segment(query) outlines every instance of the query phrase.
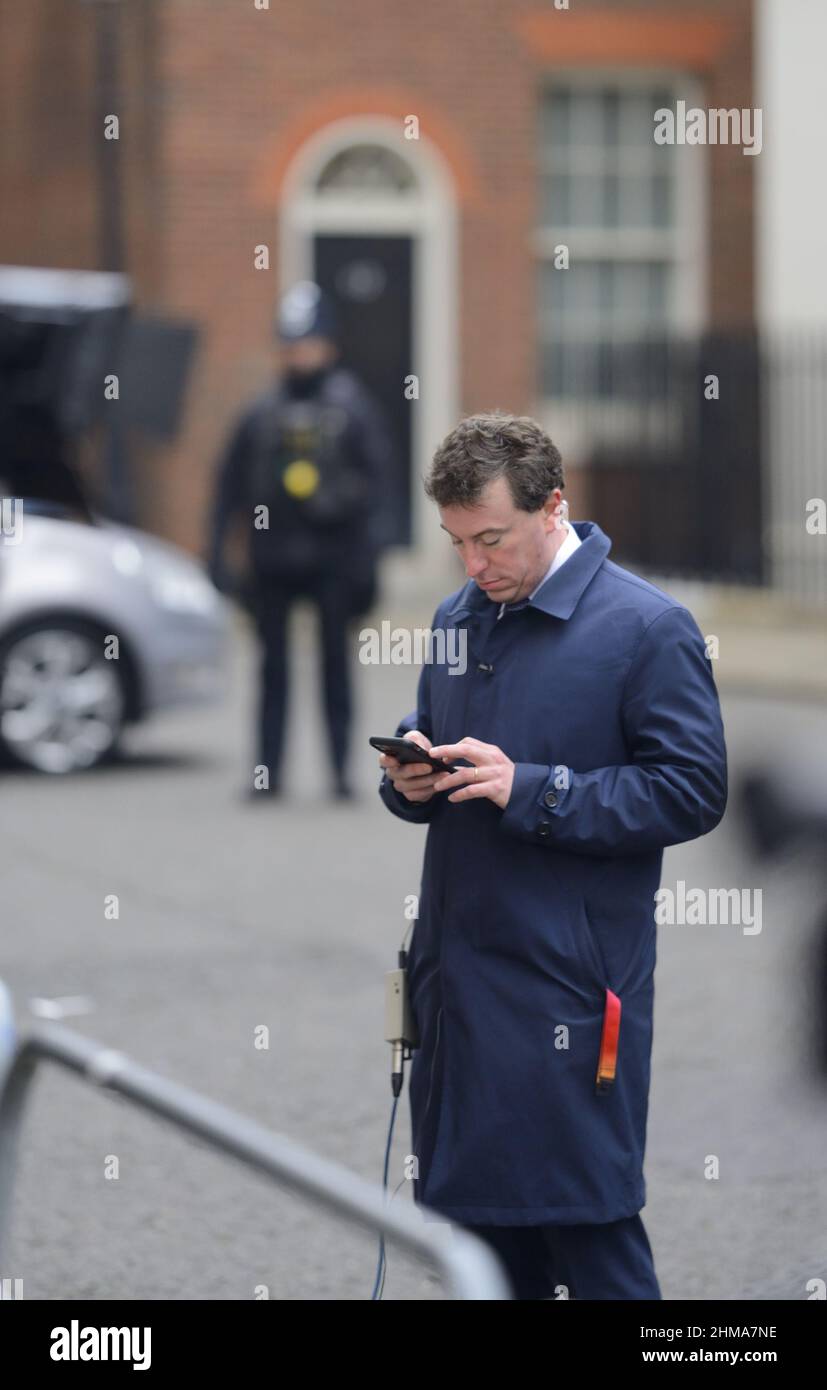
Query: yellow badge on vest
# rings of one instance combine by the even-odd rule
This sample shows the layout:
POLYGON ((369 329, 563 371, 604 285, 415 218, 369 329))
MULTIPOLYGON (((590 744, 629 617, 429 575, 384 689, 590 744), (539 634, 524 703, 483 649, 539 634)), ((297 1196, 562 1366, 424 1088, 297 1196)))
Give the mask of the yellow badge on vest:
POLYGON ((300 459, 290 463, 284 471, 282 479, 285 490, 292 496, 299 499, 310 497, 317 489, 320 481, 320 473, 315 464, 308 460, 300 459))

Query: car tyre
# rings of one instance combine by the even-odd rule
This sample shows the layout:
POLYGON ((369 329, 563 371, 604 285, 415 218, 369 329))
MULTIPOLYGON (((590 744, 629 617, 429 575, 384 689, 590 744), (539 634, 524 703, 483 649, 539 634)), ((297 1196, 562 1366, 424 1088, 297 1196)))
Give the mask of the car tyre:
POLYGON ((90 769, 112 755, 124 725, 128 695, 123 662, 105 657, 103 630, 79 620, 58 617, 41 619, 7 635, 0 644, 0 747, 11 762, 50 774, 63 774, 90 769))

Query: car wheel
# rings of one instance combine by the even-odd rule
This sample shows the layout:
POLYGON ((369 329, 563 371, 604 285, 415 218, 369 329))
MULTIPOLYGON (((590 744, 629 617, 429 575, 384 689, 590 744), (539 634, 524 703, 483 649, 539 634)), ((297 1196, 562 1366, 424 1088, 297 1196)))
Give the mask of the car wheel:
POLYGON ((0 742, 14 761, 45 773, 62 774, 93 767, 112 751, 123 726, 126 698, 119 663, 104 656, 102 635, 91 628, 65 620, 51 620, 8 637, 0 649, 0 742))

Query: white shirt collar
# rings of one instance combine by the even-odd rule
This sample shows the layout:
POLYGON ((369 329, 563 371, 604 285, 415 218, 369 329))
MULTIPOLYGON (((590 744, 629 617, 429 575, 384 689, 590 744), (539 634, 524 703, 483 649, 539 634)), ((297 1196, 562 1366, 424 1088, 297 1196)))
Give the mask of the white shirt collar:
POLYGON ((532 599, 546 581, 574 552, 582 543, 573 526, 567 523, 565 540, 558 549, 545 575, 529 596, 532 599))

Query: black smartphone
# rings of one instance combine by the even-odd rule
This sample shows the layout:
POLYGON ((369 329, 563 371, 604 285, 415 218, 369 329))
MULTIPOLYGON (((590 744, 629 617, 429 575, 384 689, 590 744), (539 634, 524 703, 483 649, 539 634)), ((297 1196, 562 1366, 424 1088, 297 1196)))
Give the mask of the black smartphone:
POLYGON ((413 741, 393 736, 375 736, 369 738, 370 745, 382 752, 394 756, 402 763, 428 763, 435 771, 455 771, 459 769, 455 766, 436 758, 432 758, 429 753, 413 741))

